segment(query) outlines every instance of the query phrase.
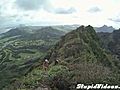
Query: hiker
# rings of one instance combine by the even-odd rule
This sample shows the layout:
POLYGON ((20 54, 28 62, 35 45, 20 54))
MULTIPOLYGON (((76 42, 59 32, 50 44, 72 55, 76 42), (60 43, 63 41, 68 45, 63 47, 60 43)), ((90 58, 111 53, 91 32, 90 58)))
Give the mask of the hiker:
POLYGON ((57 61, 56 59, 54 64, 57 65, 59 62, 58 58, 57 61))
POLYGON ((45 61, 43 63, 43 68, 46 72, 47 71, 49 66, 49 62, 46 58, 45 61))

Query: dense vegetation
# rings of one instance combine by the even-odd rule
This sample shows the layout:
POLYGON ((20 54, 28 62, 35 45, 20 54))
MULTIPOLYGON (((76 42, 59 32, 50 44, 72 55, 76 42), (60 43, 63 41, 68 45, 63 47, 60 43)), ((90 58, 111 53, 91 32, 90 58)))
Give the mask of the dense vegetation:
POLYGON ((106 38, 110 39, 106 42, 99 38, 101 35, 98 36, 92 26, 90 26, 90 25, 86 27, 82 26, 70 32, 63 36, 64 33, 60 31, 57 31, 51 27, 38 30, 36 34, 35 35, 36 30, 31 32, 30 34, 20 35, 20 31, 17 36, 11 35, 15 37, 10 36, 9 32, 5 33, 3 37, 1 40, 3 43, 3 41, 7 43, 6 45, 2 43, 1 42, 1 47, 4 49, 1 49, 1 71, 0 75, 1 81, 0 87, 4 87, 4 90, 38 90, 44 88, 50 88, 53 90, 71 90, 75 89, 75 85, 78 83, 90 84, 95 83, 115 84, 120 85, 120 73, 119 69, 120 65, 120 61, 111 54, 111 51, 108 50, 108 45, 107 45, 111 40, 111 36, 106 38), (44 71, 42 67, 42 63, 41 59, 44 59, 42 58, 46 58, 50 60, 50 65, 48 70, 44 71), (55 60, 59 60, 59 64, 55 66, 54 62, 55 60), (62 36, 61 39, 59 40, 60 36, 62 36), (6 81, 7 79, 7 83, 5 83, 6 81), (16 38, 18 39, 13 39, 16 38))
POLYGON ((10 83, 14 81, 15 79, 20 77, 26 74, 34 68, 39 65, 46 53, 48 49, 56 43, 60 37, 61 36, 65 33, 60 31, 59 31, 50 27, 47 27, 34 30, 32 29, 33 30, 25 29, 28 27, 21 27, 13 29, 1 35, 2 37, 0 39, 0 89, 6 86, 10 83))
POLYGON ((105 49, 109 50, 114 56, 115 57, 119 59, 120 61, 120 30, 116 30, 111 33, 98 33, 98 35, 102 42, 105 49))
MULTIPOLYGON (((71 80, 73 79, 74 82, 80 83, 84 83, 88 84, 93 83, 103 83, 116 84, 120 84, 120 80, 119 69, 120 61, 113 57, 110 52, 102 48, 103 47, 100 40, 95 32, 95 31, 92 26, 88 26, 86 27, 82 26, 69 33, 62 37, 62 38, 56 45, 53 49, 52 48, 47 57, 52 61, 57 59, 65 63, 66 64, 62 66, 66 66, 69 68, 73 75, 70 79, 71 80), (117 66, 116 64, 117 62, 117 66), (74 79, 75 78, 77 79, 74 79)), ((72 82, 70 81, 68 80, 68 82, 72 82)))

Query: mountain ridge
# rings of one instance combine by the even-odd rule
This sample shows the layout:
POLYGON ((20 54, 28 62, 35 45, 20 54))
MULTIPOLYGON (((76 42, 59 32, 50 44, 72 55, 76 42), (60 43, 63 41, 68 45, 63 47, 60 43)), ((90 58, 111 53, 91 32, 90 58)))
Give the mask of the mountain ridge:
MULTIPOLYGON (((23 39, 16 43, 13 43, 12 47, 7 48, 7 50, 4 50, 3 55, 4 57, 4 52, 6 57, 4 59, 9 57, 9 55, 10 49, 14 51, 15 55, 13 54, 14 57, 19 58, 19 55, 25 58, 28 58, 29 55, 26 55, 26 51, 27 53, 29 52, 32 59, 31 61, 31 59, 25 62, 20 61, 17 65, 21 64, 24 66, 19 66, 21 67, 16 70, 19 71, 23 71, 21 76, 17 78, 12 78, 12 83, 7 84, 3 81, 6 79, 1 79, 3 83, 2 82, 3 87, 5 83, 6 87, 4 89, 9 90, 9 88, 13 88, 10 90, 19 89, 31 90, 30 89, 36 90, 42 88, 42 86, 45 86, 46 88, 50 88, 54 90, 73 90, 78 83, 91 84, 95 83, 120 84, 119 79, 120 81, 120 76, 118 67, 120 62, 113 57, 112 54, 105 49, 103 47, 100 39, 92 26, 88 25, 90 26, 81 26, 74 30, 63 35, 59 36, 55 33, 52 34, 51 31, 49 36, 52 36, 50 41, 45 39, 37 40, 38 41, 33 40, 31 41, 23 39), (48 70, 44 71, 42 64, 44 59, 48 59, 50 61, 48 70), (54 64, 55 60, 59 61, 57 65, 54 64), (31 54, 31 53, 35 53, 37 52, 36 56, 31 54), (39 56, 37 60, 32 57, 36 57, 39 56), (58 39, 52 37, 55 37, 58 36, 58 39), (34 66, 29 68, 28 69, 29 66, 34 66), (45 49, 42 48, 45 47, 45 49)), ((2 73, 6 75, 6 72, 2 73)), ((46 34, 41 33, 46 36, 46 34)), ((44 29, 46 30, 45 33, 48 29, 44 29)), ((3 67, 0 68, 4 68, 4 65, 3 67)), ((14 68, 15 66, 11 67, 14 68)), ((38 34, 42 32, 37 33, 38 34)))
MULTIPOLYGON (((86 49, 90 49, 87 51, 94 51, 93 54, 96 54, 97 52, 98 51, 104 52, 104 50, 102 50, 101 46, 98 45, 101 45, 99 39, 96 34, 93 28, 93 27, 90 26, 90 25, 86 27, 82 26, 71 32, 62 37, 61 41, 62 39, 62 41, 59 42, 55 47, 59 47, 60 48, 55 48, 55 50, 59 49, 61 50, 61 47, 64 47, 64 49, 68 47, 72 49, 70 50, 72 51, 68 51, 68 52, 63 54, 61 51, 61 56, 62 55, 64 56, 65 59, 65 56, 64 55, 68 56, 65 54, 67 54, 70 56, 72 55, 70 55, 69 54, 72 53, 76 52, 80 49, 79 45, 77 50, 77 47, 76 49, 77 45, 76 47, 74 47, 74 43, 75 44, 80 43, 82 48, 81 49, 80 51, 86 49), (72 47, 71 44, 72 46, 72 43, 74 48, 72 48, 70 47, 72 47), (96 46, 96 50, 95 48, 96 51, 95 52, 94 49, 96 46), (92 44, 95 45, 93 48, 92 44), (67 38, 67 42, 66 44, 66 40, 67 38), (98 49, 97 51, 97 47, 98 47, 98 49), (72 39, 73 37, 73 41, 72 39), (70 38, 70 42, 69 40, 70 38), (64 46, 61 46, 62 45, 64 46), (75 51, 74 50, 75 48, 75 51)), ((97 56, 99 57, 95 56, 96 57, 99 59, 100 58, 102 57, 97 56)), ((56 53, 56 52, 57 51, 53 52, 56 53)), ((105 59, 105 58, 106 57, 102 58, 105 59)), ((60 56, 60 51, 59 54, 60 56)), ((56 54, 55 56, 57 56, 56 54)), ((61 59, 63 59, 62 57, 61 59)), ((79 51, 77 52, 79 52, 80 53, 79 51)), ((110 63, 109 64, 110 66, 110 63)))
MULTIPOLYGON (((80 26, 82 25, 72 24, 74 25, 61 25, 47 26, 30 26, 20 25, 16 27, 8 27, 4 29, 4 28, 0 29, 5 31, 3 33, 1 30, 0 34, 6 33, 8 31, 12 29, 19 28, 24 28, 25 30, 25 27, 28 31, 31 30, 33 31, 36 30, 47 27, 52 27, 53 28, 67 33, 68 32, 69 32, 75 29, 80 26)), ((95 27, 93 28, 97 31, 95 32, 114 32, 112 31, 117 30, 111 26, 104 25, 100 27, 95 27)))

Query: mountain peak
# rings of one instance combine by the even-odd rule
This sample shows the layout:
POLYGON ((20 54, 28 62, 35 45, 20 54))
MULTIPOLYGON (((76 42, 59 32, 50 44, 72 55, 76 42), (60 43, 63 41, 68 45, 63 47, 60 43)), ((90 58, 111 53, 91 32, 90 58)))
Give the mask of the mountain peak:
POLYGON ((104 25, 101 27, 95 27, 96 32, 109 32, 110 33, 114 31, 116 29, 111 26, 104 25))
POLYGON ((79 27, 75 30, 85 31, 89 30, 87 31, 92 30, 94 31, 94 28, 90 25, 86 26, 86 27, 83 25, 79 27))
POLYGON ((81 26, 75 30, 70 32, 61 38, 61 39, 56 45, 53 50, 52 49, 50 53, 49 53, 47 57, 49 57, 50 60, 60 59, 61 60, 66 60, 64 61, 70 60, 72 62, 76 62, 76 60, 78 60, 77 62, 80 63, 78 62, 91 61, 95 61, 103 63, 104 61, 104 65, 111 65, 111 64, 108 59, 105 52, 104 51, 101 46, 99 39, 96 34, 95 31, 91 25, 90 27, 90 25, 86 27, 82 26, 81 26), (88 54, 88 58, 86 59, 84 58, 83 60, 83 56, 86 56, 86 58, 88 54), (93 58, 91 60, 89 57, 89 56, 93 58))
POLYGON ((107 25, 103 25, 102 27, 109 27, 107 25))

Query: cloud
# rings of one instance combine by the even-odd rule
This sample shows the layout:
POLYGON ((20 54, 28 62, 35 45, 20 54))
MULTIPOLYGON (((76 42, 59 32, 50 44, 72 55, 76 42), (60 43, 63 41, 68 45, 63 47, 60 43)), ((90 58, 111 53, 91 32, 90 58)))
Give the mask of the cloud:
POLYGON ((116 19, 114 19, 110 18, 112 19, 108 19, 115 22, 119 22, 120 24, 120 18, 116 19))
POLYGON ((9 26, 10 24, 14 24, 10 22, 14 22, 14 18, 12 17, 8 17, 0 16, 0 23, 1 21, 0 27, 7 26, 9 26))
POLYGON ((86 25, 90 24, 94 26, 101 26, 105 24, 109 25, 109 26, 111 25, 118 28, 120 26, 118 22, 120 22, 120 15, 116 16, 117 13, 119 13, 120 7, 119 2, 120 4, 120 0, 0 0, 0 27, 14 24, 21 24, 23 23, 27 25, 32 23, 42 25, 41 24, 42 21, 43 23, 42 24, 48 24, 46 23, 51 24, 49 23, 56 24, 57 21, 60 24, 82 24, 86 25), (96 20, 97 17, 97 22, 96 20), (108 19, 111 18, 113 19, 108 19))
POLYGON ((67 8, 66 7, 62 8, 64 7, 57 8, 51 5, 50 0, 16 0, 16 2, 15 2, 18 8, 22 9, 23 10, 27 10, 25 11, 30 10, 36 10, 43 9, 51 13, 58 14, 71 14, 75 12, 76 11, 75 8, 71 7, 67 8))
POLYGON ((58 14, 71 14, 75 12, 76 12, 75 8, 72 7, 68 9, 63 8, 59 8, 55 9, 55 13, 58 14))
POLYGON ((16 0, 16 4, 20 9, 27 10, 37 10, 43 7, 47 1, 48 0, 16 0))
POLYGON ((96 6, 91 8, 87 11, 91 13, 96 13, 101 11, 102 10, 98 7, 96 6))
POLYGON ((109 20, 115 22, 116 23, 120 23, 120 12, 118 10, 118 12, 112 15, 113 16, 109 18, 109 20))
POLYGON ((0 17, 2 14, 2 5, 0 5, 0 17))

